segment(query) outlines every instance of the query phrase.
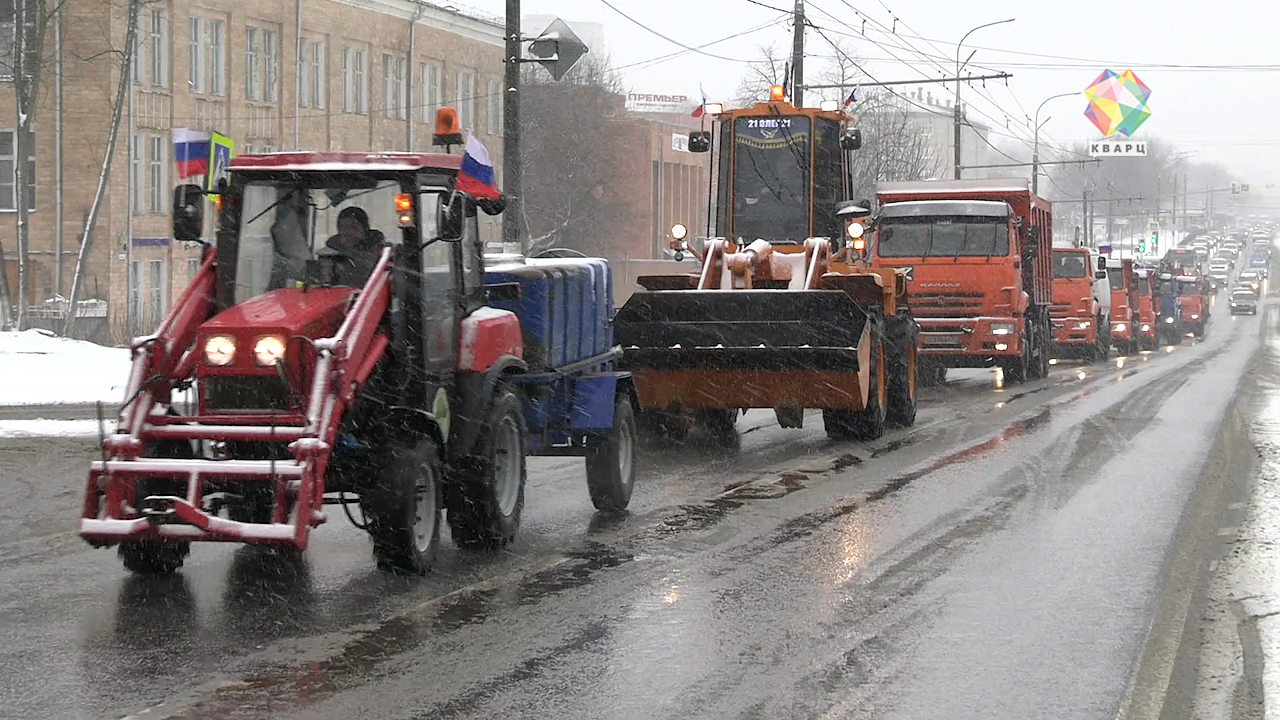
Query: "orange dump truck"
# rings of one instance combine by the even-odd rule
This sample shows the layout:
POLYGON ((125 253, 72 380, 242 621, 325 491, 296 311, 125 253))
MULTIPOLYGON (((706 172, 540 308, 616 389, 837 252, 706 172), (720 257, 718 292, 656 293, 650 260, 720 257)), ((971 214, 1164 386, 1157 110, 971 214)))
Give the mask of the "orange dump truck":
POLYGON ((877 188, 878 215, 872 261, 875 267, 912 268, 913 278, 908 287, 908 302, 920 327, 918 379, 924 384, 939 383, 949 367, 1002 367, 1006 379, 1014 382, 1045 377, 1049 368, 1051 334, 1050 330, 1052 219, 1050 202, 1033 194, 1026 178, 947 180, 880 183, 877 188))

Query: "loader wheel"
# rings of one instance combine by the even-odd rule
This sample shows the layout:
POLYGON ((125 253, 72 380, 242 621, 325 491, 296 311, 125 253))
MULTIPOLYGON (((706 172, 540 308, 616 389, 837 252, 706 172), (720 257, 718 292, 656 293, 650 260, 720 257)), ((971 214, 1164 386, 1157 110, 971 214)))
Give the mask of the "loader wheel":
MULTIPOLYGON (((120 543, 116 550, 126 570, 141 575, 169 575, 180 569, 190 552, 190 542, 182 541, 131 540, 120 543)), ((167 495, 186 496, 186 481, 177 479, 160 477, 144 477, 137 480, 134 495, 134 507, 141 507, 143 498, 153 495, 167 495)), ((158 440, 142 452, 141 458, 161 458, 192 459, 194 455, 190 442, 181 440, 158 440)))
POLYGON ((588 439, 586 459, 586 471, 588 488, 594 507, 601 512, 620 512, 627 508, 632 493, 636 475, 635 460, 638 441, 634 411, 628 396, 624 394, 618 396, 615 402, 612 427, 608 432, 588 439))
POLYGON ((874 344, 871 350, 871 356, 874 360, 869 375, 868 407, 860 411, 841 409, 823 409, 824 424, 828 437, 834 440, 874 440, 883 436, 886 422, 886 388, 885 377, 886 373, 884 348, 879 332, 872 334, 874 344))
POLYGON ((888 330, 891 349, 887 357, 886 398, 886 421, 896 426, 907 427, 914 425, 917 413, 916 391, 918 360, 917 349, 918 335, 917 326, 909 313, 900 313, 895 321, 890 324, 888 330))
POLYGON ((460 479, 462 483, 460 506, 449 510, 449 521, 455 545, 502 548, 513 540, 520 525, 527 474, 525 459, 526 428, 520 403, 514 393, 506 388, 497 393, 478 446, 479 454, 469 459, 460 479))
POLYGON ((389 570, 425 575, 431 568, 438 550, 442 502, 442 487, 440 453, 434 438, 425 435, 413 447, 392 443, 386 460, 375 481, 375 486, 361 493, 361 506, 367 517, 368 530, 374 541, 373 552, 379 566, 389 570))

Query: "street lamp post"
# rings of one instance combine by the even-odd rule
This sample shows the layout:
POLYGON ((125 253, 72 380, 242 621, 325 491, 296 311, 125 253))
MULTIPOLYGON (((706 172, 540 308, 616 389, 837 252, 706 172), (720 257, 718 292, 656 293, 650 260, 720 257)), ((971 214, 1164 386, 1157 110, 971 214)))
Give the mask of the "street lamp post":
MULTIPOLYGON (((1045 99, 1037 108, 1034 119, 1035 131, 1033 150, 1032 171, 1033 175, 1032 180, 1032 186, 1033 194, 1038 194, 1039 157, 1038 159, 1039 133, 1042 124, 1038 120, 1040 111, 1047 102, 1054 99, 1076 95, 1078 93, 1062 93, 1045 99)), ((1046 118, 1046 123, 1051 118, 1046 118)))
POLYGON ((975 31, 983 28, 1005 23, 1014 22, 1014 18, 998 21, 977 26, 966 33, 957 45, 956 52, 956 76, 953 123, 954 129, 954 179, 961 179, 961 126, 962 120, 960 106, 960 73, 961 69, 960 56, 961 47, 966 38, 975 31))

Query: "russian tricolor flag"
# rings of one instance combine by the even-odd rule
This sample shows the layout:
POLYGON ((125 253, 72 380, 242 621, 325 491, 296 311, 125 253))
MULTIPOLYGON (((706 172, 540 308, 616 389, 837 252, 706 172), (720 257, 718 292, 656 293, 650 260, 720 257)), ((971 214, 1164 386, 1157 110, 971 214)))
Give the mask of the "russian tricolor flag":
POLYGON ((172 133, 174 148, 174 157, 178 170, 179 179, 197 176, 204 176, 208 174, 211 149, 211 133, 196 131, 186 128, 173 128, 172 133))
POLYGON ((495 183, 493 168, 486 147, 473 135, 469 135, 456 181, 456 189, 478 199, 486 199, 497 200, 501 198, 501 192, 495 183))

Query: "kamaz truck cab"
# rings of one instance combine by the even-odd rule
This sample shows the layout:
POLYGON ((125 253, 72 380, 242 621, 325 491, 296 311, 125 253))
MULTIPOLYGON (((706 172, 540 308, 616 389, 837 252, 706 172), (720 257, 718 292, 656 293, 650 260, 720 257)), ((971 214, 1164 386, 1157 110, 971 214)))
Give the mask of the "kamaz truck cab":
POLYGON ((1055 353, 1058 357, 1079 358, 1089 363, 1108 359, 1112 342, 1110 319, 1112 296, 1105 257, 1090 249, 1057 247, 1052 250, 1053 294, 1052 315, 1055 353))
POLYGON ((1111 294, 1111 303, 1110 316, 1113 346, 1121 355, 1130 355, 1137 351, 1138 347, 1135 309, 1137 305, 1136 289, 1134 279, 1133 260, 1125 259, 1107 258, 1107 271, 1111 294))
POLYGON ((1180 275, 1176 277, 1177 301, 1180 311, 1183 332, 1190 332, 1197 338, 1203 338, 1210 313, 1210 294, 1206 278, 1200 275, 1180 275))
POLYGON ((1156 333, 1157 323, 1156 312, 1155 281, 1156 271, 1148 266, 1134 269, 1135 288, 1137 299, 1137 308, 1134 321, 1137 326, 1135 334, 1140 350, 1153 350, 1156 346, 1156 333))

